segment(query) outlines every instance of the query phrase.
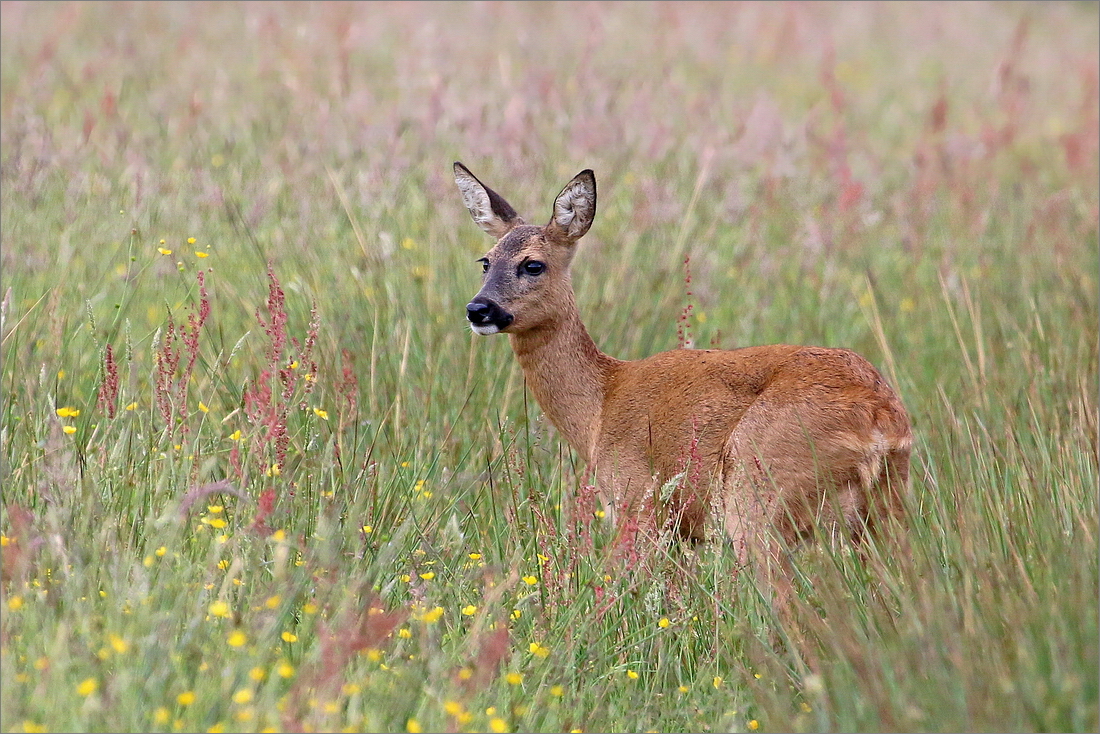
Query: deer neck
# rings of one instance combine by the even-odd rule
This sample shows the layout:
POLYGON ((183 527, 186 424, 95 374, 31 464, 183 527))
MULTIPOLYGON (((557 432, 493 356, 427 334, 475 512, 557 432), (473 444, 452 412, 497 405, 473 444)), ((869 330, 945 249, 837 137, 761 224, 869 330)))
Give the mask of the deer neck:
POLYGON ((561 318, 542 326, 510 335, 512 347, 530 388, 543 411, 569 444, 590 464, 594 463, 604 396, 614 368, 620 362, 601 352, 589 335, 581 320, 571 293, 561 318))

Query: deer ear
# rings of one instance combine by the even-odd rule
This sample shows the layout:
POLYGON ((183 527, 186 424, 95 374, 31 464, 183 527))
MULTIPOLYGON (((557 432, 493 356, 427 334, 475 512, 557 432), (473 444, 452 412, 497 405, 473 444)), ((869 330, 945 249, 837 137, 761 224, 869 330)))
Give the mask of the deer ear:
POLYGON ((585 234, 589 229, 593 221, 596 209, 596 183, 593 170, 587 169, 576 175, 562 190, 555 201, 553 215, 547 227, 548 232, 552 237, 564 240, 571 244, 585 234))
POLYGON ((517 225, 523 224, 523 220, 518 216, 513 208, 498 194, 483 184, 460 162, 454 162, 455 180, 461 193, 464 203, 476 224, 487 233, 499 239, 517 225))

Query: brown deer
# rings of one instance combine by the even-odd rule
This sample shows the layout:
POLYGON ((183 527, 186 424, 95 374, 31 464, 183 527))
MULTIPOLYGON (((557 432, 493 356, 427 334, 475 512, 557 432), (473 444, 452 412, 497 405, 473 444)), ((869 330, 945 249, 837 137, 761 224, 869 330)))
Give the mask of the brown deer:
POLYGON ((593 471, 605 507, 630 514, 644 535, 657 542, 667 530, 689 539, 703 539, 711 526, 722 525, 742 561, 758 557, 776 594, 785 598, 791 591, 785 548, 813 535, 815 527, 859 541, 865 533, 892 519, 902 519, 902 494, 907 486, 912 438, 909 419, 899 397, 866 359, 847 349, 777 345, 725 350, 677 349, 634 361, 622 361, 601 353, 581 321, 571 284, 570 267, 578 240, 591 228, 596 208, 596 183, 592 170, 581 171, 557 196, 547 225, 529 226, 504 199, 456 161, 453 172, 465 204, 477 225, 498 241, 482 259, 482 288, 467 306, 467 320, 478 335, 506 333, 532 392, 550 421, 593 471))

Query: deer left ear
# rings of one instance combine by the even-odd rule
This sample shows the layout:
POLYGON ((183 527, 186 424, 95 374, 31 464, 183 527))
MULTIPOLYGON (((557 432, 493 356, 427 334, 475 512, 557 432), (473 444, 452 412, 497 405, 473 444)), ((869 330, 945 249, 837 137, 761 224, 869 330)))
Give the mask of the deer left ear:
POLYGON ((516 226, 524 223, 507 201, 493 190, 483 184, 460 162, 454 162, 455 181, 458 186, 465 204, 476 224, 493 237, 500 238, 516 226))
POLYGON ((593 171, 586 169, 573 178, 563 189, 555 200, 553 215, 547 227, 547 231, 553 238, 563 240, 571 244, 585 234, 589 229, 593 221, 596 209, 596 183, 593 171))

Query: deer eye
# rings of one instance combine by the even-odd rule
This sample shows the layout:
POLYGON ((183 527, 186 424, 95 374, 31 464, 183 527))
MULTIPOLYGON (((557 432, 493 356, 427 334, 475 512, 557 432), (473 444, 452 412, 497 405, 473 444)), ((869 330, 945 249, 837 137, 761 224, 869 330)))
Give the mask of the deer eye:
POLYGON ((522 270, 526 275, 537 276, 544 272, 546 265, 539 261, 528 261, 522 265, 522 270))
POLYGON ((488 272, 490 265, 488 258, 480 258, 477 262, 482 263, 483 273, 488 272))

